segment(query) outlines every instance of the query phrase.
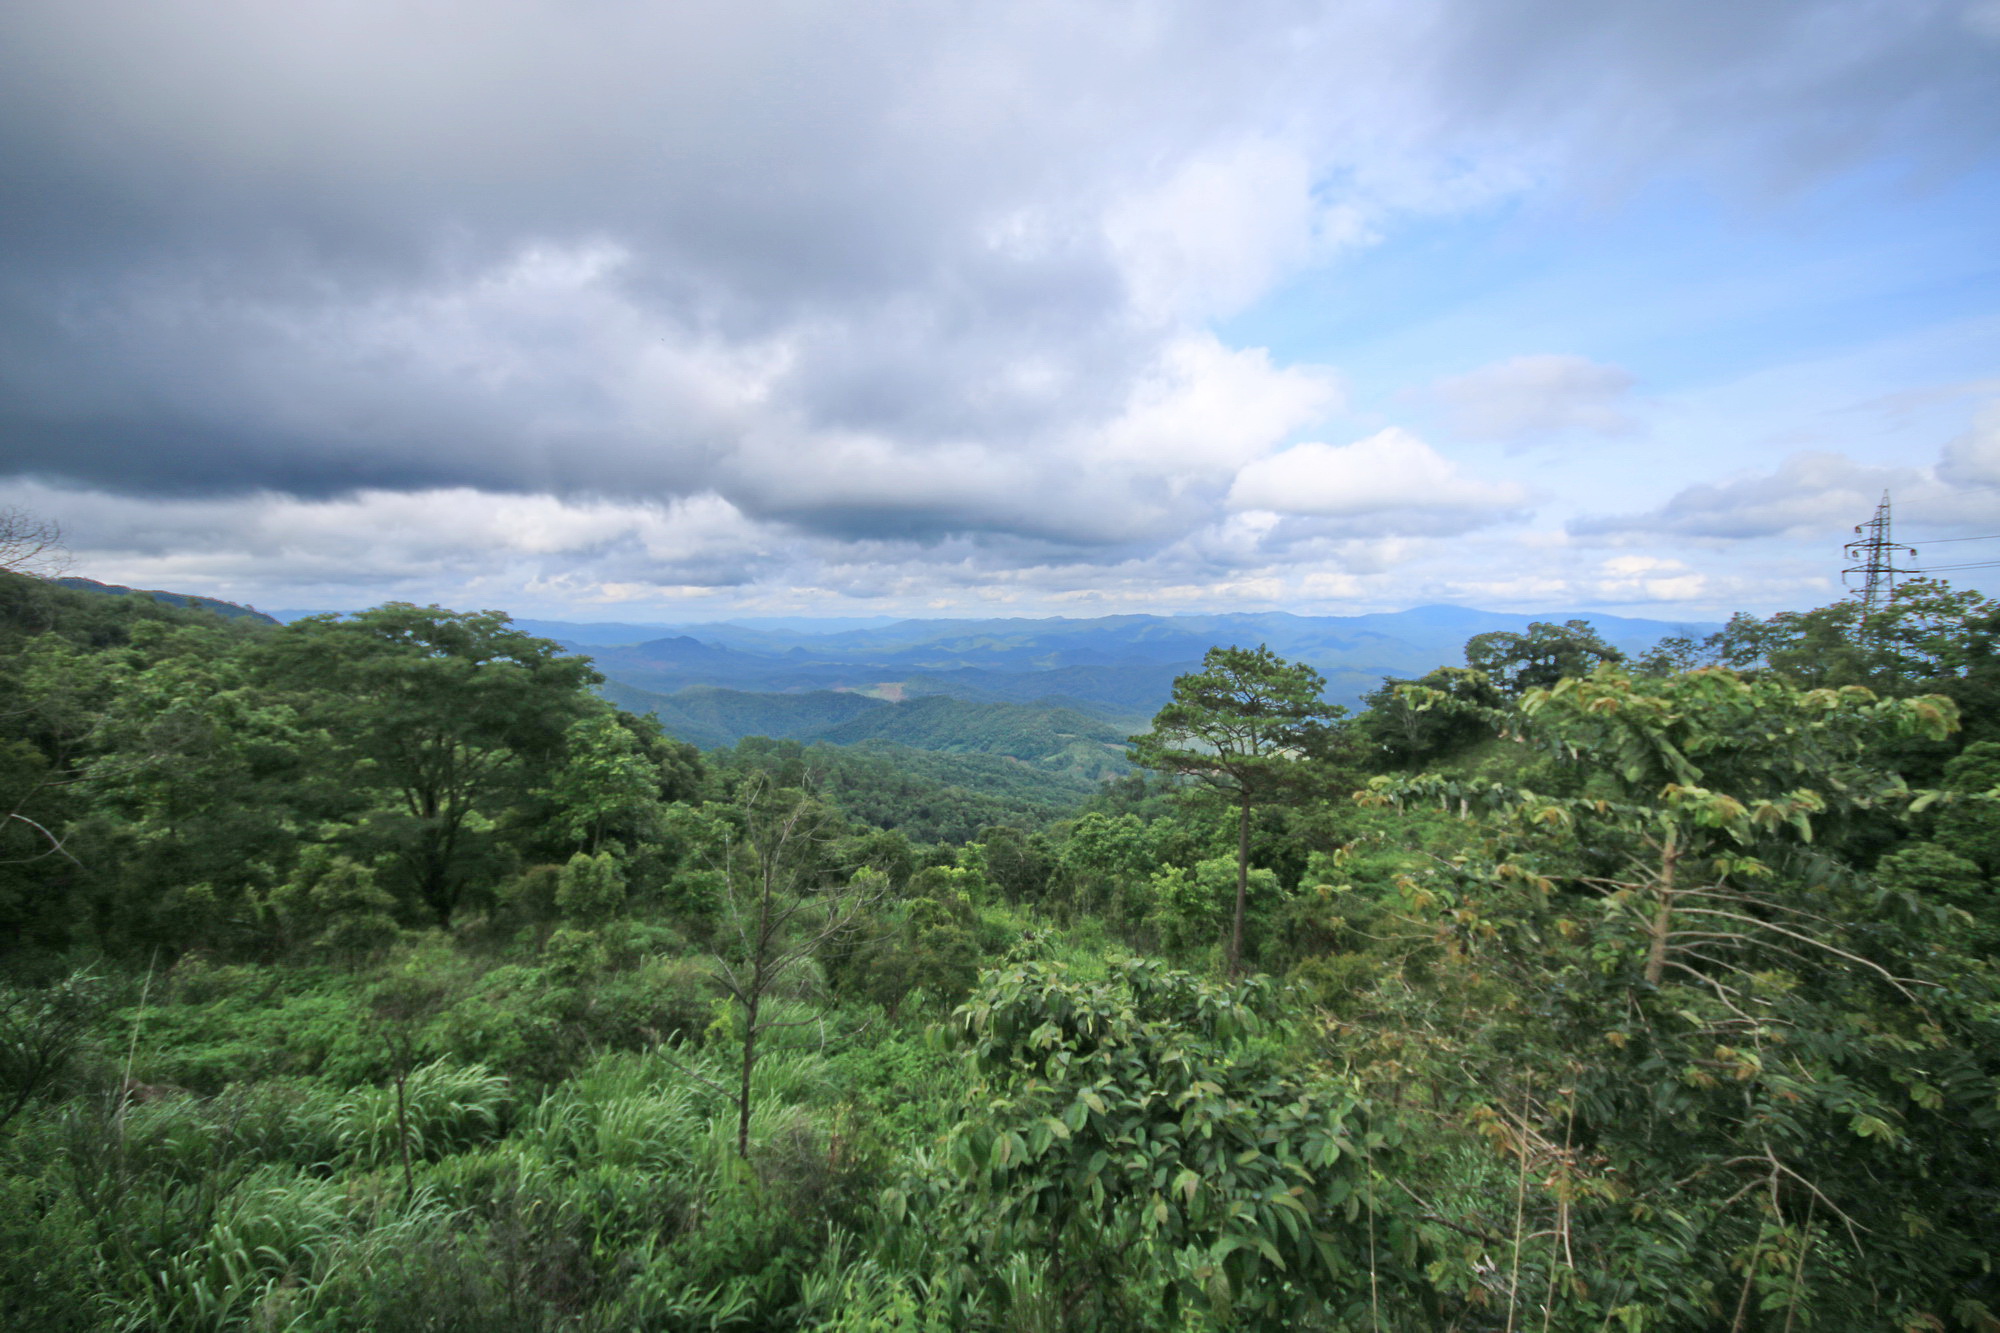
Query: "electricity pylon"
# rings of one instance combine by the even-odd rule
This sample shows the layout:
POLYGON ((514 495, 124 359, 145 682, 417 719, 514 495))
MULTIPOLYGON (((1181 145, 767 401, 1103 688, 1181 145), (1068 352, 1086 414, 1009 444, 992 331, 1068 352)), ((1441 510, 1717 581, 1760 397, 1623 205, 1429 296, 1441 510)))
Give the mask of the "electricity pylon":
POLYGON ((1893 595, 1896 576, 1912 574, 1914 570, 1896 568, 1895 561, 1900 552, 1915 558, 1915 548, 1892 541, 1890 496, 1886 489, 1872 519, 1854 529, 1857 538, 1844 546, 1847 558, 1855 562, 1842 571, 1844 583, 1853 575, 1861 575, 1863 580, 1860 592, 1863 630, 1876 614, 1885 609, 1893 595))

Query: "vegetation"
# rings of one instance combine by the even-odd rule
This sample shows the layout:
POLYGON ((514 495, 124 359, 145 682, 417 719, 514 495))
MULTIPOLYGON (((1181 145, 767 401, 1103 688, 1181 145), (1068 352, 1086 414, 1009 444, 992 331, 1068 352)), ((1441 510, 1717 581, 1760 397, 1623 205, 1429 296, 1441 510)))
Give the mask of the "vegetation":
POLYGON ((954 755, 988 755, 1007 759, 1062 786, 1089 788, 1102 778, 1127 769, 1121 744, 1127 725, 1058 705, 975 702, 933 694, 893 704, 859 693, 825 690, 802 693, 757 693, 702 686, 663 696, 609 681, 602 693, 618 705, 653 715, 672 735, 713 749, 754 737, 796 740, 810 744, 893 746, 954 755))
POLYGON ((1667 641, 1629 660, 1575 624, 1473 638, 1466 662, 1387 682, 1355 719, 1326 704, 1318 676, 1264 648, 1216 648, 1132 748, 1146 772, 1087 771, 1058 745, 1106 743, 1055 714, 865 705, 852 719, 905 717, 925 746, 751 738, 704 754, 602 698, 592 666, 496 616, 399 605, 285 625, 0 573, 0 1325, 26 1330, 1640 1330, 2000 1329, 1994 1219, 2000 1186, 2000 606, 1941 584, 1914 582, 1865 624, 1848 603, 1667 641))
POLYGON ((1201 671, 1177 679, 1172 701, 1156 715, 1151 731, 1132 739, 1132 759, 1142 766, 1191 778, 1225 797, 1236 808, 1238 829, 1237 884, 1225 965, 1232 974, 1240 968, 1250 859, 1251 820, 1256 806, 1305 793, 1328 753, 1329 723, 1345 712, 1321 700, 1325 680, 1308 666, 1286 662, 1262 646, 1253 651, 1234 647, 1211 649, 1201 671))

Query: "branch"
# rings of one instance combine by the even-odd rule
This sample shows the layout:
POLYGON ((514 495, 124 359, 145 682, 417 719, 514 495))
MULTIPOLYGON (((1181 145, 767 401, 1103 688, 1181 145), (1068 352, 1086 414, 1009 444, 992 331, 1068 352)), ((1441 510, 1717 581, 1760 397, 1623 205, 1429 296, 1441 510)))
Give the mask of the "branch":
POLYGON ((1902 995, 1913 1003, 1919 1003, 1918 998, 1907 989, 1905 985, 1938 985, 1915 978, 1899 978, 1877 963, 1810 936, 1771 922, 1710 908, 1681 908, 1683 915, 1709 915, 1739 921, 1779 933, 1861 965, 1877 973, 1902 995))
POLYGON ((42 825, 27 817, 16 812, 7 814, 7 819, 16 820, 27 824, 48 839, 51 845, 49 849, 33 857, 6 862, 4 864, 28 864, 54 854, 59 854, 69 860, 80 869, 87 868, 63 846, 63 842, 42 825))
POLYGON ((682 1073, 727 1099, 734 1100, 736 1093, 717 1084, 690 1068, 675 1057, 663 1043, 654 1048, 657 1054, 682 1073))
POLYGON ((1500 1245, 1505 1243, 1504 1239, 1438 1215, 1431 1204, 1424 1200, 1399 1179, 1393 1179, 1394 1183, 1425 1211, 1422 1215, 1423 1219, 1443 1226, 1491 1245, 1500 1245))

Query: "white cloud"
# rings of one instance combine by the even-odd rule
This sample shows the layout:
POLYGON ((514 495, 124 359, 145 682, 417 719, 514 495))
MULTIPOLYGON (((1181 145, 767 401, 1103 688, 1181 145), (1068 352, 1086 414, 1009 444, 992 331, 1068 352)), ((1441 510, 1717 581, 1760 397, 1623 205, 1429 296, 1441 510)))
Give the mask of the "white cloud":
POLYGON ((1138 310, 1167 319, 1185 314, 1228 315, 1262 294, 1280 274, 1318 251, 1362 240, 1351 218, 1316 216, 1312 164, 1298 146, 1254 139, 1186 162, 1170 177, 1114 203, 1105 217, 1105 231, 1138 310))
POLYGON ((1636 514, 1585 517, 1568 525, 1573 537, 1638 541, 1667 534, 1723 542, 1786 537, 1813 537, 1835 545, 1857 524, 1867 520, 1886 493, 1901 532, 1948 533, 1967 527, 1991 527, 2000 508, 2000 416, 1990 407, 1973 430, 1948 443, 1934 467, 1866 465, 1837 452, 1809 451, 1790 454, 1769 471, 1746 470, 1724 480, 1684 487, 1656 509, 1636 514))
POLYGON ((1117 416, 1076 442, 1083 465, 1125 465, 1170 479, 1230 474, 1245 462, 1269 450, 1285 434, 1340 406, 1341 390, 1338 380, 1324 368, 1308 366, 1276 367, 1265 349, 1230 350, 1208 333, 1178 339, 1166 347, 1158 361, 1136 384, 1117 416))
POLYGON ((1970 430, 1947 443, 1937 468, 1937 476, 1946 483, 1955 486, 2000 488, 2000 401, 1986 405, 1970 430))
POLYGON ((1237 510, 1264 510, 1280 514, 1334 518, 1377 515, 1385 511, 1446 511, 1475 514, 1489 519, 1526 502, 1526 491, 1513 483, 1490 483, 1467 477, 1422 440, 1402 428, 1389 428, 1347 446, 1305 442, 1243 467, 1230 491, 1227 504, 1237 510))
POLYGON ((1519 356, 1436 382, 1431 394, 1443 405, 1453 431, 1474 438, 1516 441, 1532 436, 1568 432, 1602 435, 1634 434, 1638 425, 1624 409, 1635 378, 1625 369, 1572 355, 1543 354, 1519 356))
POLYGON ((1054 541, 1093 543, 1170 539, 1207 519, 1236 469, 1339 403, 1339 383, 1316 367, 1275 367, 1263 349, 1231 351, 1209 334, 1191 334, 1164 344, 1155 360, 1129 381, 1126 399, 1061 431, 1006 440, 955 438, 911 441, 885 432, 818 432, 789 416, 765 415, 766 426, 742 436, 714 467, 715 486, 747 511, 850 538, 868 534, 929 539, 952 531, 1005 532, 1054 541))

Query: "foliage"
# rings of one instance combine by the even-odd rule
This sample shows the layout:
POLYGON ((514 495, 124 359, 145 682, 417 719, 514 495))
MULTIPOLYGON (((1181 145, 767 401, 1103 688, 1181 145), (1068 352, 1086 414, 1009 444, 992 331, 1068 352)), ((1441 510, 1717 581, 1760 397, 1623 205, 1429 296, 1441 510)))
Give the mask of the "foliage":
POLYGON ((1235 906, 1226 954, 1230 972, 1240 966, 1248 885, 1252 811, 1257 804, 1296 797, 1325 776, 1313 761, 1326 758, 1334 740, 1331 726, 1346 710, 1323 702, 1324 679, 1306 665, 1286 662, 1261 645, 1257 650, 1215 648, 1205 656, 1202 671, 1176 678, 1171 702, 1159 711, 1148 734, 1132 737, 1131 760, 1141 766, 1188 777, 1226 798, 1238 810, 1239 828, 1235 906))
POLYGON ((748 738, 712 759, 722 771, 762 771, 780 786, 797 786, 810 774, 815 790, 853 819, 875 828, 899 830, 915 843, 973 841, 982 827, 1000 825, 1037 829, 1055 820, 1094 790, 1090 779, 1033 767, 1002 756, 982 754, 943 754, 872 740, 841 746, 748 738))
POLYGON ((1572 619, 1559 624, 1532 621, 1525 632, 1492 631, 1473 636, 1465 645, 1465 664, 1508 694, 1516 696, 1530 689, 1550 687, 1565 678, 1582 676, 1599 666, 1623 662, 1625 654, 1605 641, 1586 620, 1572 619))
POLYGON ((1363 699, 1368 711, 1357 721, 1357 730, 1371 743, 1385 765, 1401 768, 1421 767, 1449 759, 1491 736, 1493 714, 1505 703, 1505 695, 1478 669, 1441 667, 1414 681, 1390 677, 1363 699))
POLYGON ((393 603, 349 618, 307 617, 272 639, 265 672, 273 685, 307 691, 309 715, 337 746, 355 785, 379 792, 383 802, 370 812, 370 826, 401 867, 414 896, 443 924, 448 924, 464 890, 465 859, 498 828, 505 801, 533 787, 530 766, 560 757, 571 727, 590 709, 583 691, 599 679, 585 660, 562 655, 554 644, 508 628, 506 616, 494 612, 460 613, 393 603))
POLYGON ((808 793, 751 783, 744 789, 740 810, 741 836, 714 849, 722 859, 726 883, 725 906, 730 930, 715 960, 717 981, 736 1007, 731 1034, 739 1052, 735 1089, 738 1155, 749 1157, 752 1087, 761 1044, 768 1034, 812 1023, 814 1018, 790 1015, 775 1003, 789 989, 810 990, 799 984, 822 953, 837 945, 888 891, 887 877, 866 870, 848 880, 828 873, 829 812, 808 793))
POLYGON ((57 1089, 75 1060, 97 1013, 100 986, 88 972, 77 972, 45 988, 0 987, 0 1132, 38 1096, 57 1089))
MULTIPOLYGON (((1885 605, 1864 622, 1862 603, 1853 598, 1802 612, 1782 612, 1765 619, 1739 613, 1721 630, 1697 642, 1684 636, 1664 639, 1640 661, 1644 670, 1661 673, 1718 665, 1741 671, 1772 671, 1804 687, 1863 685, 1887 695, 1939 693, 1955 700, 1965 721, 1965 742, 2000 741, 2000 604, 1976 591, 1955 589, 1937 578, 1913 578, 1896 585, 1885 605)), ((1900 764, 1932 771, 1950 753, 1922 749, 1897 755, 1900 764)))
POLYGON ((305 849, 291 875, 269 895, 268 904, 281 921, 286 938, 340 956, 362 956, 387 946, 396 936, 395 899, 378 885, 374 870, 321 845, 305 849))
POLYGON ((981 1112, 954 1135, 949 1157, 964 1187, 990 1213, 987 1261, 1019 1246, 1049 1255, 1047 1289, 1067 1326, 1177 1326, 1182 1305, 1228 1320, 1239 1316, 1290 1323, 1365 1306, 1368 1286, 1368 1153, 1383 1146, 1350 1088, 1303 1083, 1285 1071, 1281 1048, 1265 1036, 1272 997, 1262 981, 1223 987, 1147 962, 1132 962, 1099 983, 1079 982, 1059 968, 1029 963, 997 971, 954 1019, 984 1080, 981 1112))
POLYGON ((1180 699, 1223 730, 1155 728, 1181 771, 1093 784, 972 734, 981 755, 748 740, 709 761, 595 697, 589 667, 491 617, 403 607, 284 628, 2 575, 0 583, 0 1325, 40 1329, 1111 1329, 1994 1329, 2000 1298, 1991 1220, 2000 1174, 2000 761, 1989 602, 1937 586, 1913 587, 1865 627, 1849 606, 1730 625, 1708 667, 1696 643, 1506 692, 1470 668, 1389 682, 1350 729, 1319 704, 1313 676, 1268 655, 1220 649, 1212 665, 1252 693, 1180 699), (1233 980, 1218 965, 1233 880, 1243 905, 1241 960, 1283 977, 1233 980), (446 866, 444 899, 422 887, 431 852, 446 866))
POLYGON ((616 858, 608 851, 593 856, 580 851, 559 872, 554 896, 556 908, 566 917, 584 923, 601 923, 614 915, 624 903, 627 893, 624 873, 616 858))
MULTIPOLYGON (((1942 905, 1876 888, 1818 849, 1846 820, 1908 800, 1900 778, 1868 762, 1879 747, 1948 730, 1955 710, 1945 698, 1880 699, 1860 687, 1803 691, 1775 676, 1742 677, 1719 668, 1648 680, 1604 668, 1524 698, 1519 728, 1587 775, 1573 796, 1430 777, 1376 780, 1374 800, 1431 801, 1487 812, 1488 844, 1400 887, 1402 915, 1452 941, 1453 1004, 1426 1001, 1460 1067, 1476 1076, 1456 1094, 1474 1103, 1471 1123, 1547 1187, 1565 1247, 1529 1256, 1552 1290, 1567 1282, 1577 1295, 1549 1306, 1586 1321, 1638 1306, 1685 1326, 1758 1307, 1793 1314, 1863 1311, 1872 1326, 1909 1326, 1964 1308, 1993 1258, 1981 1216, 2000 1164, 1963 1146, 1991 1135, 1999 1073, 1994 976, 1942 905), (1809 1261, 1819 1277, 1808 1293, 1795 1278, 1809 1261)), ((1474 1271, 1466 1290, 1494 1292, 1474 1271)))

